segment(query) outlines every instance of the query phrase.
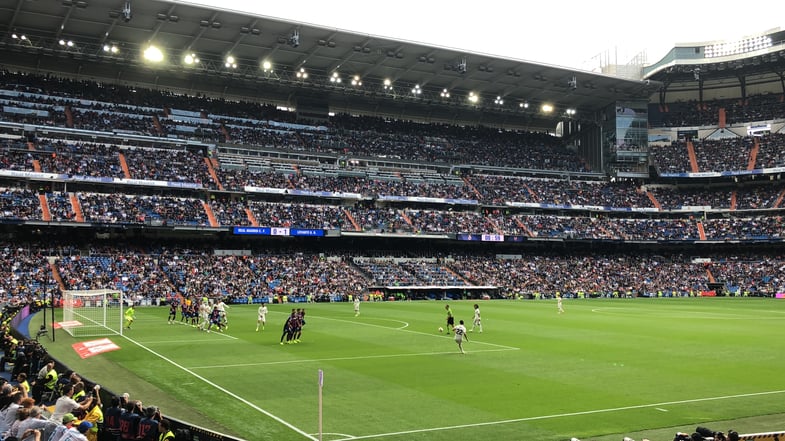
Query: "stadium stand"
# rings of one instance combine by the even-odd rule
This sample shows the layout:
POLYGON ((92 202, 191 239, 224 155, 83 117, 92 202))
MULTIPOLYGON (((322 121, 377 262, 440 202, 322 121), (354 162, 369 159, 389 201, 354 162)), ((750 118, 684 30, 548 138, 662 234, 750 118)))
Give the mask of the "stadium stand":
MULTIPOLYGON (((652 167, 664 174, 758 172, 748 179, 729 178, 716 182, 648 178, 624 179, 595 172, 567 140, 539 132, 339 114, 314 122, 272 105, 181 94, 166 91, 6 71, 0 77, 0 224, 5 228, 0 253, 3 269, 0 291, 6 304, 2 320, 17 320, 17 326, 2 328, 4 333, 19 333, 21 321, 45 301, 60 302, 62 290, 110 287, 131 294, 138 304, 152 304, 182 297, 208 295, 239 303, 345 301, 351 296, 379 292, 402 298, 477 298, 540 299, 554 297, 692 297, 702 295, 773 296, 782 291, 785 268, 781 175, 767 170, 785 166, 783 133, 708 139, 678 139, 651 146, 652 167), (362 240, 362 245, 342 243, 333 249, 305 240, 295 244, 258 240, 242 255, 216 255, 215 248, 240 248, 234 227, 306 232, 362 240), (395 238, 400 236, 428 241, 403 251, 395 238), (213 232, 219 239, 192 244, 196 232, 213 232), (486 240, 491 245, 479 252, 464 245, 486 240), (54 231, 61 237, 47 241, 40 238, 54 231), (557 251, 565 243, 572 248, 569 254, 557 251), (499 237, 504 246, 488 251, 499 237)), ((736 100, 691 101, 648 107, 651 127, 684 127, 716 125, 722 108, 729 122, 785 119, 782 98, 756 94, 743 103, 736 100)), ((199 439, 230 439, 190 426, 199 439)), ((783 434, 752 434, 743 439, 772 440, 783 434)), ((35 374, 45 356, 39 352, 28 373, 35 374)), ((31 347, 37 348, 30 336, 15 334, 31 347)))

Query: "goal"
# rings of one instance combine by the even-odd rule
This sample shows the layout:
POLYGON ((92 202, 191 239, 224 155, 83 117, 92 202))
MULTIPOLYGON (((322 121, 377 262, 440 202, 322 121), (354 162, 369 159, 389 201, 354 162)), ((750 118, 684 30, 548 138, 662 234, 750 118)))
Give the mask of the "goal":
POLYGON ((72 290, 63 292, 63 319, 59 326, 74 337, 101 336, 116 334, 122 335, 123 323, 123 292, 116 290, 101 289, 97 290, 72 290))

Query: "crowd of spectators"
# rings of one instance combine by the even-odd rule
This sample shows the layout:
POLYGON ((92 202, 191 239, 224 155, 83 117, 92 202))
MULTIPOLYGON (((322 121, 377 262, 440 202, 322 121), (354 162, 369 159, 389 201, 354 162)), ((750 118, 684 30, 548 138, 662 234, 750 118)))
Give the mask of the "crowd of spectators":
MULTIPOLYGON (((706 240, 781 239, 785 229, 777 216, 767 216, 761 212, 731 212, 733 217, 705 216, 711 212, 708 208, 724 202, 723 208, 729 208, 730 193, 726 200, 715 200, 723 194, 694 189, 694 197, 673 202, 655 189, 657 196, 667 208, 677 208, 685 203, 694 208, 670 217, 634 217, 617 212, 533 213, 519 213, 510 209, 491 209, 417 208, 405 206, 370 207, 363 204, 341 205, 289 202, 273 202, 217 198, 207 201, 193 198, 105 193, 76 192, 78 208, 74 206, 74 199, 65 193, 46 193, 46 202, 53 222, 77 222, 76 213, 80 210, 86 223, 101 224, 211 227, 210 212, 220 227, 256 226, 387 233, 426 234, 480 233, 512 235, 539 238, 560 238, 594 240, 701 240, 699 225, 704 227, 706 240)), ((16 188, 0 189, 0 220, 43 220, 43 211, 36 192, 16 188)), ((765 194, 768 205, 775 194, 765 194)), ((764 197, 752 189, 748 195, 764 197)))
POLYGON ((3 355, 1 371, 10 370, 10 381, 0 377, 0 437, 7 441, 24 440, 79 440, 96 441, 100 439, 126 439, 131 440, 174 439, 173 433, 168 433, 172 427, 170 421, 164 418, 158 406, 144 406, 140 400, 132 399, 129 393, 115 394, 94 383, 50 357, 45 348, 34 338, 28 337, 25 332, 11 329, 11 321, 19 315, 33 314, 47 304, 42 297, 16 302, 4 303, 0 317, 0 339, 3 355))
POLYGON ((738 98, 718 99, 701 102, 694 100, 676 102, 665 105, 650 104, 648 109, 650 127, 679 127, 712 126, 718 125, 720 118, 720 108, 724 111, 726 124, 736 124, 753 121, 760 121, 785 118, 785 108, 779 94, 767 94, 750 96, 743 100, 738 98))
POLYGON ((759 139, 759 150, 757 154, 755 168, 758 169, 780 167, 785 166, 785 134, 779 133, 773 133, 759 139))
POLYGON ((752 137, 745 137, 741 138, 730 138, 718 140, 710 140, 708 139, 697 141, 693 143, 698 167, 698 171, 713 171, 717 172, 747 170, 754 141, 752 137))
MULTIPOLYGON (((78 222, 82 212, 85 222, 201 226, 252 225, 416 234, 441 233, 488 233, 534 237, 621 240, 698 240, 703 226, 706 240, 780 238, 782 229, 764 213, 737 215, 719 220, 703 218, 707 211, 766 210, 778 208, 784 191, 779 184, 737 186, 718 189, 649 185, 631 181, 591 181, 569 176, 557 179, 468 173, 462 176, 360 167, 342 175, 334 164, 288 162, 281 158, 254 166, 251 156, 236 161, 236 153, 224 157, 220 150, 194 151, 43 138, 24 142, 12 139, 0 141, 0 162, 3 170, 50 173, 99 178, 129 179, 194 185, 194 191, 176 196, 139 188, 127 193, 78 191, 70 193, 46 189, 44 207, 35 192, 25 188, 4 188, 0 198, 3 220, 43 220, 47 211, 56 222, 78 222), (683 210, 684 216, 667 214, 665 218, 607 215, 608 209, 654 212, 657 204, 664 210, 683 210), (352 194, 355 200, 338 197, 280 198, 268 196, 299 192, 309 193, 352 194), (231 196, 199 193, 220 188, 237 193, 231 196), (524 212, 503 206, 562 210, 524 212), (439 199, 425 206, 417 198, 439 199), (270 190, 245 193, 248 186, 270 190), (387 197, 401 198, 396 203, 381 203, 387 197), (457 208, 449 200, 469 200, 457 208)), ((65 126, 98 131, 118 130, 161 136, 199 134, 212 140, 251 143, 264 147, 427 161, 431 163, 470 163, 550 170, 587 171, 576 153, 548 134, 438 124, 339 114, 320 124, 294 120, 291 113, 271 106, 44 76, 2 72, 1 97, 16 106, 65 114, 65 126)), ((748 138, 697 141, 693 143, 699 170, 746 170, 755 140, 748 138)), ((686 143, 680 142, 651 149, 660 170, 681 172, 690 170, 686 143)), ((757 164, 776 167, 781 161, 781 135, 761 138, 757 164)), ((680 107, 693 107, 698 114, 715 113, 719 108, 752 110, 756 104, 774 105, 770 99, 751 99, 745 103, 690 103, 680 107)))
POLYGON ((385 255, 367 255, 344 253, 252 253, 220 254, 209 248, 173 248, 141 249, 121 245, 53 250, 47 248, 23 247, 7 244, 0 249, 0 260, 4 268, 0 284, 0 296, 7 302, 24 302, 50 291, 109 288, 120 290, 139 303, 150 303, 182 296, 222 298, 245 304, 249 298, 277 301, 282 296, 314 301, 322 299, 340 300, 378 286, 496 286, 508 293, 561 293, 632 291, 638 296, 660 291, 686 293, 707 290, 710 282, 720 281, 730 290, 772 293, 781 291, 785 282, 785 257, 781 255, 738 254, 705 256, 700 259, 680 254, 549 253, 545 252, 498 256, 490 254, 452 253, 448 256, 412 256, 402 251, 385 255))
MULTIPOLYGON (((564 147, 558 138, 545 134, 481 128, 466 128, 452 125, 428 126, 434 132, 427 135, 422 134, 422 124, 408 121, 390 121, 384 118, 363 116, 357 117, 344 115, 332 118, 327 135, 312 124, 290 124, 292 116, 273 107, 245 102, 234 103, 197 96, 178 95, 161 91, 32 75, 22 75, 4 71, 0 76, 0 84, 5 84, 5 95, 14 97, 22 105, 33 106, 40 102, 47 107, 44 124, 107 132, 144 133, 160 136, 180 136, 184 139, 197 139, 208 142, 224 141, 282 149, 385 157, 410 160, 453 163, 473 163, 506 167, 576 171, 588 171, 576 153, 564 147), (206 116, 206 121, 178 118, 168 111, 173 108, 184 109, 206 116), (160 109, 151 115, 150 109, 160 109)), ((0 116, 16 122, 31 115, 4 112, 0 116)))
POLYGON ((669 144, 650 146, 651 157, 661 173, 710 172, 731 172, 748 170, 753 157, 752 153, 755 142, 760 145, 752 168, 759 169, 785 166, 785 156, 783 156, 783 134, 771 134, 766 136, 754 137, 735 137, 720 139, 714 139, 692 140, 692 144, 695 155, 697 170, 693 169, 689 159, 689 148, 686 141, 675 141, 669 144))

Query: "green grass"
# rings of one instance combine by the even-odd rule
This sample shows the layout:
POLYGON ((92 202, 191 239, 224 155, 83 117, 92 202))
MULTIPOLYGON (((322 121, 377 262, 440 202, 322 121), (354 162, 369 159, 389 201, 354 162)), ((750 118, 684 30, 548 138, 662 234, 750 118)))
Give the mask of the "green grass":
MULTIPOLYGON (((702 298, 697 299, 565 300, 566 314, 557 314, 555 301, 482 301, 484 334, 471 333, 466 356, 459 353, 452 337, 438 334, 437 328, 444 325, 444 301, 363 303, 360 317, 354 317, 352 304, 307 304, 307 322, 301 344, 279 346, 282 322, 293 305, 271 305, 267 330, 255 333, 256 305, 233 305, 229 311, 230 327, 226 333, 202 333, 188 326, 166 324, 167 308, 137 308, 137 320, 127 336, 113 338, 123 349, 82 360, 70 349, 75 340, 60 330, 46 348, 77 371, 118 393, 127 391, 147 404, 159 404, 163 413, 249 440, 318 440, 318 370, 324 370, 323 407, 323 440, 564 440, 577 437, 583 440, 618 440, 625 435, 670 441, 675 431, 692 432, 697 425, 746 433, 781 429, 785 383, 782 367, 785 342, 780 333, 785 315, 785 301, 772 299, 702 298)), ((456 318, 471 322, 473 302, 451 302, 456 318)))

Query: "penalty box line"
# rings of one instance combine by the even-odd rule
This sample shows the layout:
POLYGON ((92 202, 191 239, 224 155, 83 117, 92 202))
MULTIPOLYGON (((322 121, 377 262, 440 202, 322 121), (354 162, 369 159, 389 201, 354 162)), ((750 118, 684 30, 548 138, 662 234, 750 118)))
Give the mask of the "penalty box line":
MULTIPOLYGON (((386 319, 378 319, 381 320, 386 320, 405 324, 404 326, 396 328, 380 325, 349 320, 332 318, 328 317, 312 316, 312 318, 341 322, 360 325, 385 329, 390 329, 397 332, 404 332, 433 337, 444 337, 441 335, 436 335, 429 333, 407 329, 405 329, 409 326, 408 322, 398 320, 386 319)), ((471 339, 469 340, 470 345, 479 344, 509 350, 520 350, 520 348, 504 345, 471 339)), ((472 335, 476 335, 473 332, 472 335)))
MULTIPOLYGON (((340 357, 316 359, 272 361, 266 362, 248 363, 217 365, 191 366, 187 369, 197 370, 202 369, 218 369, 238 367, 248 367, 274 365, 297 364, 313 363, 338 361, 361 360, 409 357, 431 356, 438 355, 460 355, 459 351, 441 351, 437 352, 410 353, 402 354, 390 354, 348 357, 340 357)), ((520 350, 517 348, 498 348, 494 349, 486 349, 466 352, 467 355, 479 353, 511 351, 520 350)))

